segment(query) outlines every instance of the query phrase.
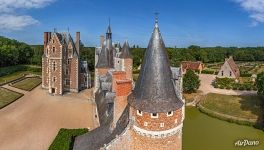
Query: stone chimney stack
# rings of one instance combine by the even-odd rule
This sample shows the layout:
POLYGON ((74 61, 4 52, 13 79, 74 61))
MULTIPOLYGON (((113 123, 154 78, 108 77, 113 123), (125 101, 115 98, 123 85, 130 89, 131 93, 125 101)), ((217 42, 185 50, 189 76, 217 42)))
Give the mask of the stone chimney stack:
POLYGON ((76 32, 76 49, 79 55, 80 49, 80 32, 76 32))
POLYGON ((102 34, 100 37, 100 46, 103 47, 105 39, 105 38, 102 34))

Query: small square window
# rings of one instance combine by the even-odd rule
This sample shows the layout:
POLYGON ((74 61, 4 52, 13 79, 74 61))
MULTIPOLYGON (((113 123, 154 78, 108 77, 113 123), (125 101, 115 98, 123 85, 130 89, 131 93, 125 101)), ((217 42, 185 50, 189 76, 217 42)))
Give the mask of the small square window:
POLYGON ((158 118, 158 113, 151 113, 151 118, 158 118))
POLYGON ((144 122, 144 126, 148 126, 148 122, 144 122))
POLYGON ((167 116, 173 116, 173 112, 171 111, 167 113, 167 116))
POLYGON ((142 111, 141 110, 137 110, 137 115, 142 116, 142 111))
POLYGON ((164 123, 160 123, 160 127, 164 127, 164 123))

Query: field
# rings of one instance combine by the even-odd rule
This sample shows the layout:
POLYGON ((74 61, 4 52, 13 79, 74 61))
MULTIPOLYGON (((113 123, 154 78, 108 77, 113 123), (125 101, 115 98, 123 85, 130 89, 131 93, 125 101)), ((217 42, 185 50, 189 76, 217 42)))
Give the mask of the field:
POLYGON ((87 130, 89 129, 60 129, 59 133, 58 134, 52 144, 50 145, 49 150, 69 150, 73 148, 74 137, 79 136, 77 135, 81 135, 89 131, 87 130))
POLYGON ((27 78, 23 80, 15 83, 12 85, 13 87, 27 91, 31 91, 33 89, 41 83, 41 78, 27 78))
POLYGON ((225 95, 209 93, 209 94, 204 97, 200 104, 204 107, 210 110, 212 110, 216 112, 236 117, 247 119, 255 119, 262 120, 264 111, 263 107, 264 101, 263 97, 256 95, 239 96, 225 95))
POLYGON ((2 108, 8 105, 16 100, 22 96, 24 95, 19 93, 18 93, 2 88, 0 88, 0 108, 2 108))

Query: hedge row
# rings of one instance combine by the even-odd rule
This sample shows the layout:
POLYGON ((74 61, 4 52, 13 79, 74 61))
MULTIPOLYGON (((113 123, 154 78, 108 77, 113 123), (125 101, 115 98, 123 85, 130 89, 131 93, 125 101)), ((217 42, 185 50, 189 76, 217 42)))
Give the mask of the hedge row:
POLYGON ((236 84, 235 79, 227 78, 216 78, 215 82, 213 84, 214 88, 226 89, 241 90, 248 90, 248 91, 252 90, 256 91, 257 89, 256 85, 252 82, 245 83, 241 84, 242 83, 237 83, 236 84))
POLYGON ((19 65, 15 66, 12 66, 0 68, 0 77, 3 76, 11 74, 15 72, 22 71, 28 71, 37 72, 41 72, 41 68, 35 67, 24 65, 19 65))

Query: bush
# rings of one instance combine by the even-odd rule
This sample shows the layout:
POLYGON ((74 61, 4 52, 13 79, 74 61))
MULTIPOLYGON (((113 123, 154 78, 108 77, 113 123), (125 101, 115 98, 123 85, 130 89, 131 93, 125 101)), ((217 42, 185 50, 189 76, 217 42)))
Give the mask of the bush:
POLYGON ((243 91, 244 90, 245 90, 244 86, 240 86, 238 89, 243 91))
POLYGON ((89 131, 87 130, 89 129, 60 129, 59 133, 58 134, 52 144, 50 145, 49 150, 68 150, 73 149, 73 145, 74 139, 76 136, 81 135, 89 131))

